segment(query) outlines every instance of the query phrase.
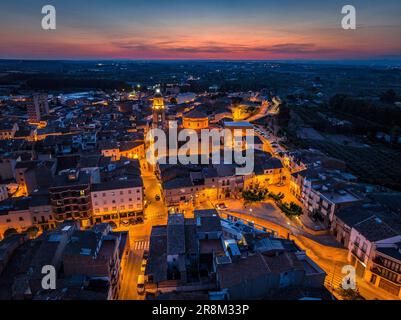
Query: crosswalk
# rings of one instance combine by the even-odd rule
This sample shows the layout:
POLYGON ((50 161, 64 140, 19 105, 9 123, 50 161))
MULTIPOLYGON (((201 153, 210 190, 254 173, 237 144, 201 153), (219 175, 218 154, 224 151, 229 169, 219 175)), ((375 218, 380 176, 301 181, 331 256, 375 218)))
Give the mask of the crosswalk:
POLYGON ((342 273, 336 272, 334 275, 331 273, 326 276, 325 283, 326 288, 338 289, 341 288, 343 279, 345 275, 340 274, 342 273))
POLYGON ((135 240, 132 249, 136 251, 137 250, 148 250, 149 248, 149 240, 135 240))

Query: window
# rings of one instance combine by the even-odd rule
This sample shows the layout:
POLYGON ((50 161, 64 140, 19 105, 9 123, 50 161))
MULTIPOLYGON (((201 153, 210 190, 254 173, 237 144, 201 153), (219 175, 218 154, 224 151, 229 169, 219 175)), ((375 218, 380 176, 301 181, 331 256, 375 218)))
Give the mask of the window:
POLYGON ((24 221, 24 218, 23 217, 19 217, 19 221, 24 221))
POLYGON ((97 194, 95 192, 94 197, 95 198, 97 198, 97 194))
POLYGON ((124 191, 120 191, 120 195, 123 195, 124 193, 124 191))

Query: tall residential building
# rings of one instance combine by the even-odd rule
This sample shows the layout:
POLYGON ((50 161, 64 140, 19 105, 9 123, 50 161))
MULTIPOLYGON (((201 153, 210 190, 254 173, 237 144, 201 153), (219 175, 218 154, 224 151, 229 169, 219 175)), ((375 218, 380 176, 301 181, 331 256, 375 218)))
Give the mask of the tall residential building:
POLYGON ((56 176, 54 183, 49 189, 51 204, 57 221, 62 221, 72 219, 80 221, 82 227, 87 227, 91 224, 92 210, 90 191, 90 175, 83 172, 79 172, 78 170, 70 170, 69 172, 56 176))
POLYGON ((34 122, 38 122, 41 120, 42 116, 46 115, 49 113, 49 109, 47 97, 47 94, 34 94, 33 97, 33 103, 28 105, 28 110, 27 108, 29 122, 30 121, 34 122))

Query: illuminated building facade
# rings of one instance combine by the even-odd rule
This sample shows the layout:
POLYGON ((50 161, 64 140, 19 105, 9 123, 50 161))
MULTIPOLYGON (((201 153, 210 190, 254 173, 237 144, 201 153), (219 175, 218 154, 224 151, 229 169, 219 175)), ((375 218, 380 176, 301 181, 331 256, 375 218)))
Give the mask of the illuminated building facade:
POLYGON ((196 130, 207 129, 209 125, 209 120, 207 115, 199 111, 193 110, 183 115, 182 119, 183 121, 183 128, 186 129, 191 129, 196 130))
POLYGON ((152 128, 158 128, 163 130, 166 129, 166 120, 165 109, 164 100, 160 92, 160 90, 157 90, 155 95, 153 99, 153 103, 152 108, 153 112, 152 119, 152 128))

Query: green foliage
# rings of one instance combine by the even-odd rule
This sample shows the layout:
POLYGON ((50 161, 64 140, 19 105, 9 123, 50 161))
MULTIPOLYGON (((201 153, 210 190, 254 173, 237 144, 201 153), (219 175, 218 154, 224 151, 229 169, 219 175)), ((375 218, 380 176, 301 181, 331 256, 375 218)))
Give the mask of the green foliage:
POLYGON ((316 149, 318 149, 332 157, 339 159, 345 162, 349 170, 359 178, 363 182, 380 185, 397 190, 401 190, 401 183, 400 178, 401 174, 400 157, 401 155, 400 151, 378 146, 367 148, 362 148, 342 145, 327 141, 308 140, 310 146, 316 149))
POLYGON ((270 196, 268 197, 276 201, 282 201, 280 200, 284 199, 285 195, 281 192, 277 194, 272 193, 274 192, 269 192, 268 196, 270 196))
POLYGON ((260 188, 259 186, 253 187, 251 185, 251 187, 245 190, 243 190, 242 195, 245 200, 249 202, 258 202, 262 201, 266 199, 268 195, 268 190, 266 189, 260 188))
POLYGON ((291 217, 296 217, 302 215, 302 208, 293 202, 289 203, 283 202, 277 202, 277 206, 283 211, 286 216, 291 217))
POLYGON ((340 288, 339 290, 339 294, 346 300, 364 300, 364 298, 360 295, 358 290, 348 289, 344 289, 340 288))
MULTIPOLYGON (((401 109, 395 107, 390 105, 381 105, 371 100, 363 99, 352 97, 342 94, 335 94, 330 100, 329 105, 331 109, 339 111, 365 119, 382 125, 386 127, 391 127, 395 125, 401 125, 401 109)), ((396 101, 394 95, 390 90, 382 95, 382 101, 387 103, 396 101)))

